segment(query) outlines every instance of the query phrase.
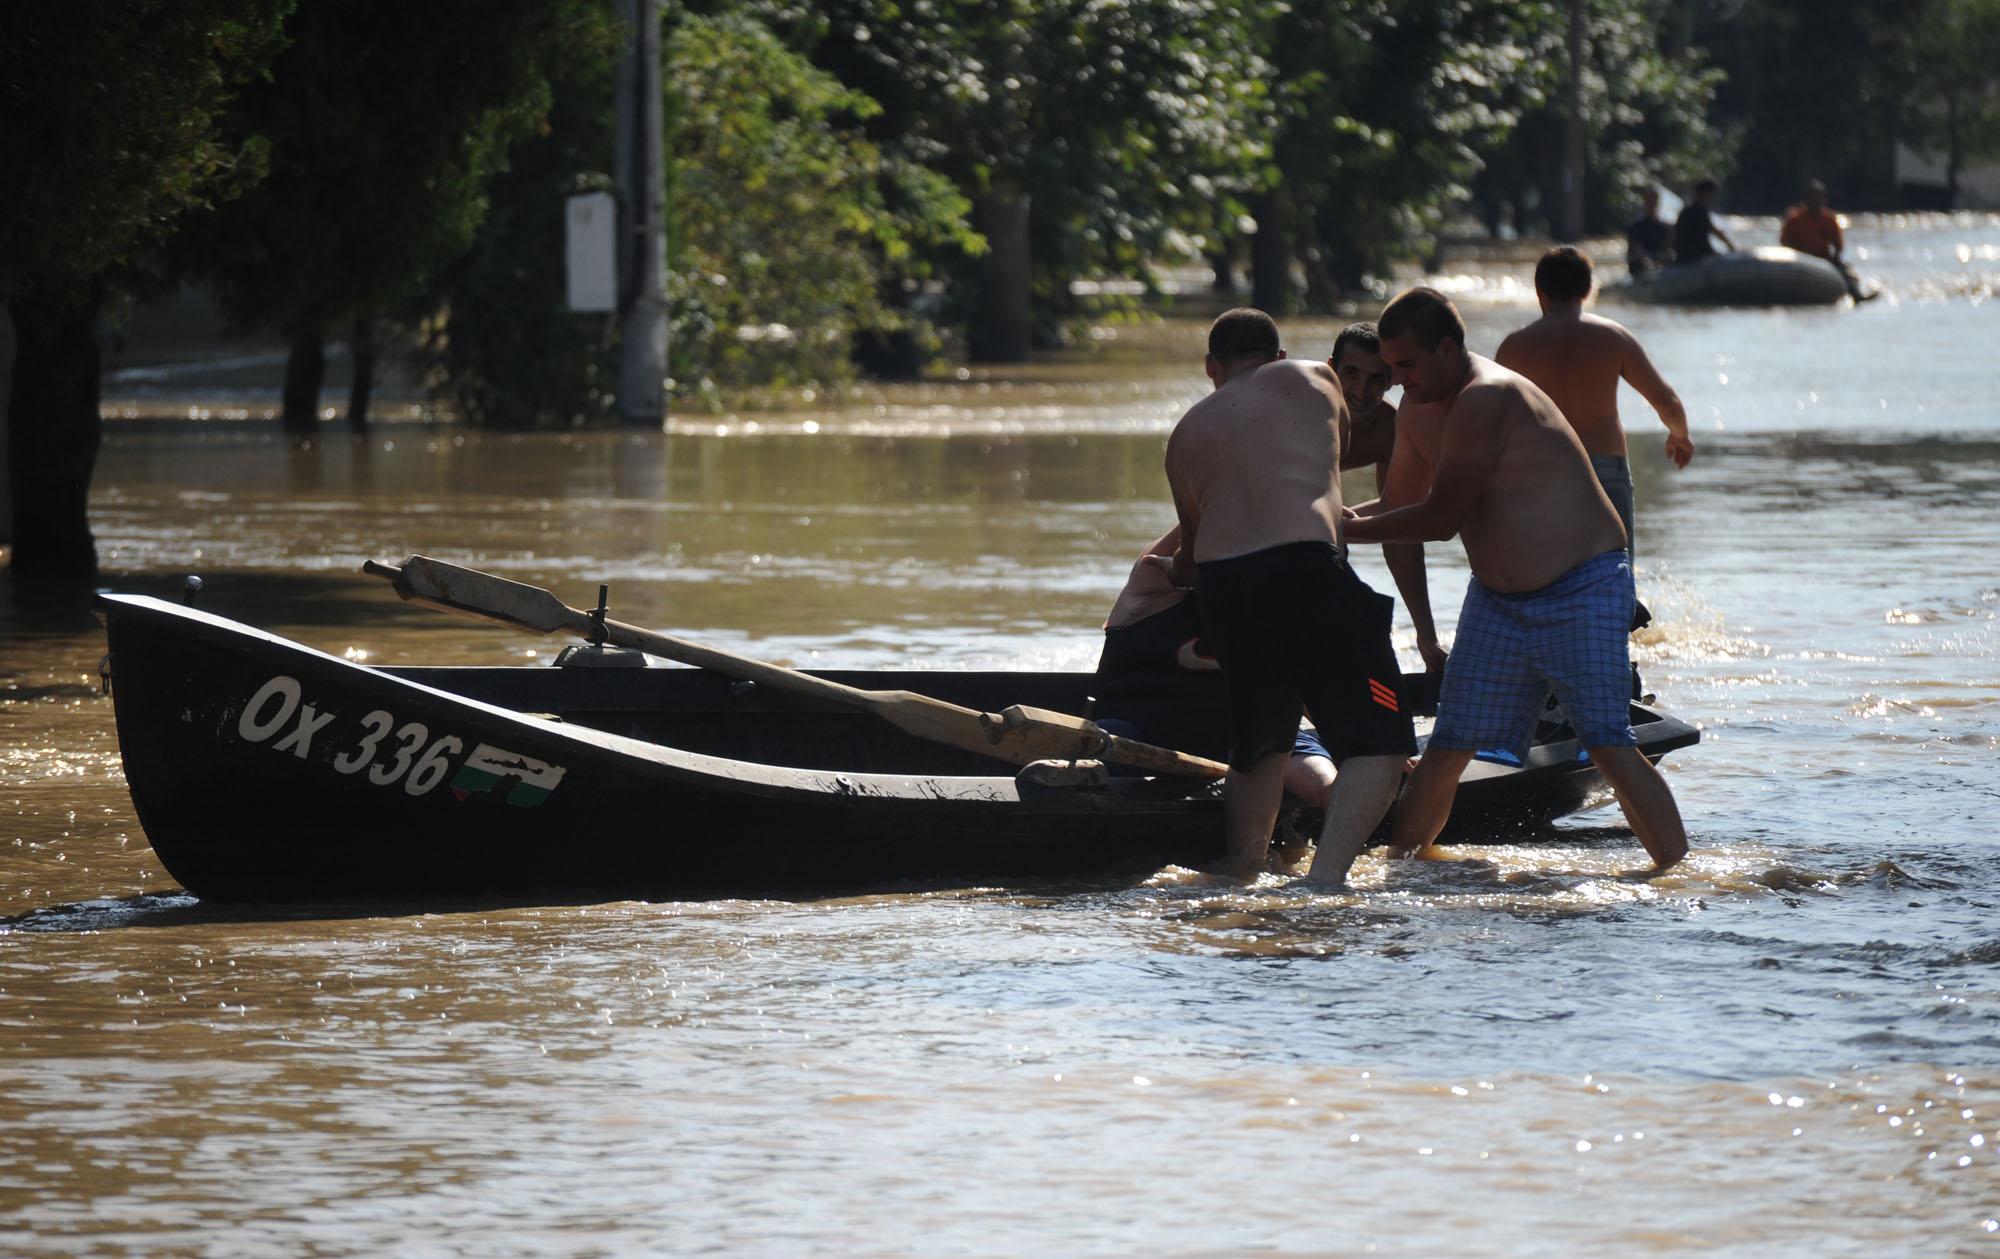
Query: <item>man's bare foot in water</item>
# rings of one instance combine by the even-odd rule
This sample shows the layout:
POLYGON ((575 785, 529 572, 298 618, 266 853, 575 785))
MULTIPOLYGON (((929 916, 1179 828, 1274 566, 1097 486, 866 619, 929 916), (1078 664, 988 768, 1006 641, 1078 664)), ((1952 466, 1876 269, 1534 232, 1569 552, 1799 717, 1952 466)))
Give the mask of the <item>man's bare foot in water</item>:
POLYGON ((1413 850, 1392 848, 1387 855, 1393 860, 1413 860, 1439 862, 1455 862, 1469 860, 1473 858, 1451 854, 1434 843, 1428 843, 1413 850))

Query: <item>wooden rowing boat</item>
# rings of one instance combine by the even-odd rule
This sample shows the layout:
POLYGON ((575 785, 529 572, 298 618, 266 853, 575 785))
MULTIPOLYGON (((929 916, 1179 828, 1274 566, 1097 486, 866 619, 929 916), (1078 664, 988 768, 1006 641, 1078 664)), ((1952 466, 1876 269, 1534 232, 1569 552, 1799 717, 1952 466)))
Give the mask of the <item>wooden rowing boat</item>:
MULTIPOLYGON (((202 898, 293 901, 359 897, 451 903, 476 898, 660 897, 725 892, 813 893, 876 886, 1112 875, 1219 858, 1223 823, 1217 783, 1187 776, 1080 777, 1073 785, 1043 785, 1016 765, 915 737, 862 710, 686 667, 645 667, 637 653, 576 648, 559 667, 367 667, 204 611, 144 596, 100 595, 121 753, 137 814, 154 851, 173 878, 202 898)), ((1542 741, 1519 767, 1481 759, 1468 770, 1448 833, 1492 842, 1574 810, 1602 783, 1570 739, 1542 741)), ((1090 674, 856 671, 812 675, 873 691, 909 690, 988 712, 1020 704, 1059 713, 1087 712, 1090 674)), ((1653 759, 1700 739, 1693 726, 1638 704, 1632 711, 1642 750, 1653 759)))

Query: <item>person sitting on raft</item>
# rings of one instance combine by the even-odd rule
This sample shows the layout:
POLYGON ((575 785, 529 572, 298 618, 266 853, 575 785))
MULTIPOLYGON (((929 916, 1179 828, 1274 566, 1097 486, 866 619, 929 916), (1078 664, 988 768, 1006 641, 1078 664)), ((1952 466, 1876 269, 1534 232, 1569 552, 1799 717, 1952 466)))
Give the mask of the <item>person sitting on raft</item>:
POLYGON ((1858 303, 1879 295, 1879 290, 1864 291, 1854 270, 1843 258, 1844 242, 1843 230, 1838 217, 1828 209, 1826 187, 1815 178, 1805 185, 1803 202, 1789 208, 1781 226, 1780 245, 1827 261, 1839 271, 1851 298, 1858 303))
MULTIPOLYGON (((1107 732, 1197 755, 1220 759, 1228 754, 1228 692, 1218 663, 1200 644, 1202 623, 1197 594, 1175 587, 1169 567, 1182 539, 1178 525, 1152 543, 1136 562, 1104 625, 1105 639, 1096 673, 1094 719, 1107 732)), ((1300 728, 1283 779, 1284 792, 1314 808, 1323 808, 1336 774, 1330 753, 1310 729, 1300 728)))

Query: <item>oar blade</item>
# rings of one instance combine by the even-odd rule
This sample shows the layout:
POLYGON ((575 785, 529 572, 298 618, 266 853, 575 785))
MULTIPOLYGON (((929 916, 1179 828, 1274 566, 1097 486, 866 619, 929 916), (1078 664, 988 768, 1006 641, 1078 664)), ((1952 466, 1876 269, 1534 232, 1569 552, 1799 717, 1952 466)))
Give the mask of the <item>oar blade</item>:
POLYGON ((401 598, 473 617, 506 622, 544 634, 573 629, 580 615, 547 590, 417 554, 409 558, 397 571, 392 584, 401 598))

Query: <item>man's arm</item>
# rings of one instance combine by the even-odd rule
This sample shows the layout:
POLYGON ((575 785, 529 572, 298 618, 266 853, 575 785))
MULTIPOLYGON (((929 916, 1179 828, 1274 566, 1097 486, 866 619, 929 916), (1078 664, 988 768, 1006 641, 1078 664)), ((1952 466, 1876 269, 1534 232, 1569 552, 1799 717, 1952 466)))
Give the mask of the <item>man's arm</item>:
MULTIPOLYGON (((1397 541, 1382 543, 1384 561, 1416 631, 1418 649, 1428 671, 1435 672, 1442 669, 1446 655, 1438 641, 1429 598, 1424 550, 1422 542, 1397 541)), ((1377 504, 1387 500, 1389 475, 1394 463, 1393 456, 1376 464, 1377 504)), ((1416 459, 1414 452, 1408 458, 1416 459)))
POLYGON ((1729 251, 1736 251, 1737 247, 1731 239, 1722 228, 1712 214, 1709 220, 1709 227, 1712 234, 1723 242, 1729 251))
POLYGON ((1653 408, 1668 432, 1664 449, 1677 468, 1685 468, 1691 459, 1694 451, 1683 404, 1677 393, 1659 373, 1637 340, 1627 332, 1624 337, 1625 350, 1621 360, 1621 375, 1653 408))
MULTIPOLYGON (((1507 401, 1506 393, 1491 387, 1475 387, 1460 395, 1445 424, 1436 465, 1427 491, 1420 501, 1344 521, 1347 538, 1357 541, 1443 541, 1455 536, 1491 478, 1506 437, 1501 412, 1507 401)), ((1402 469, 1392 466, 1391 483, 1401 481, 1402 469)))

